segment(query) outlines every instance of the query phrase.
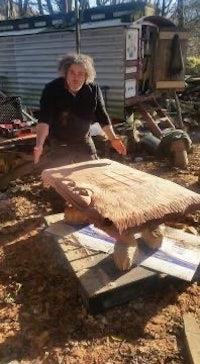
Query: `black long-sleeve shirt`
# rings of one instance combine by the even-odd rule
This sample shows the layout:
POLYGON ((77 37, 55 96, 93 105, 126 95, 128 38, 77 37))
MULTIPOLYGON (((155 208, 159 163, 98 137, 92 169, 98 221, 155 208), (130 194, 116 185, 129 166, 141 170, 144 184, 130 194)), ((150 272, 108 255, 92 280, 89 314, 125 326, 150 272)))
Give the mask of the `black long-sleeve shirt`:
POLYGON ((55 138, 62 141, 80 141, 86 138, 89 134, 90 125, 96 121, 103 127, 112 124, 106 110, 105 105, 100 87, 96 84, 91 83, 83 85, 76 95, 74 95, 65 88, 65 83, 64 78, 57 78, 46 85, 42 93, 40 104, 40 113, 38 122, 47 123, 50 128, 50 135, 55 138))

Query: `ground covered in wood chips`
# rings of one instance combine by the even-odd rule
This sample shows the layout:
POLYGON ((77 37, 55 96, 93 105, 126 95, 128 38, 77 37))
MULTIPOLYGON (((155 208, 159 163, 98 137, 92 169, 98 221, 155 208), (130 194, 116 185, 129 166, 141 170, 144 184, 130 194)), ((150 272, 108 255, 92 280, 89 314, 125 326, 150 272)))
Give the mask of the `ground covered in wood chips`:
MULTIPOLYGON (((146 291, 141 288, 134 300, 126 304, 115 307, 95 316, 90 315, 83 305, 78 289, 77 281, 68 270, 60 256, 55 244, 45 238, 42 233, 44 226, 44 216, 54 213, 63 212, 63 201, 54 191, 44 189, 39 176, 30 176, 11 182, 9 188, 5 192, 10 199, 15 208, 4 213, 0 212, 0 321, 0 364, 26 364, 30 363, 39 364, 116 364, 120 363, 127 364, 131 363, 138 364, 176 364, 189 363, 185 347, 183 324, 183 313, 188 312, 193 314, 196 320, 200 325, 200 288, 198 282, 190 283, 170 277, 167 282, 156 289, 146 291)), ((132 165, 136 168, 166 178, 199 192, 198 175, 200 171, 200 146, 195 144, 193 153, 189 155, 189 168, 185 171, 170 167, 167 161, 141 161, 132 165)), ((200 233, 200 216, 197 212, 179 221, 181 227, 200 233)))

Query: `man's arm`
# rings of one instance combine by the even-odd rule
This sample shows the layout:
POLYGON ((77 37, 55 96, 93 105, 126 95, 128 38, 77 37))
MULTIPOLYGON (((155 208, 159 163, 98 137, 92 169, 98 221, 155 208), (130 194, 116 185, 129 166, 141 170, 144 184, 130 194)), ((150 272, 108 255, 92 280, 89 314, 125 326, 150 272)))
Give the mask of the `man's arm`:
POLYGON ((46 139, 49 133, 49 127, 52 117, 53 112, 52 109, 53 105, 54 95, 52 92, 52 83, 50 83, 45 86, 42 92, 40 100, 40 109, 38 123, 36 129, 36 144, 34 150, 34 163, 36 164, 39 162, 41 155, 43 151, 43 147, 46 139))
POLYGON ((43 149, 44 143, 49 133, 49 125, 45 123, 38 123, 37 127, 36 128, 36 145, 34 148, 34 164, 36 164, 39 162, 41 155, 43 151, 43 149))
POLYGON ((102 129, 111 143, 112 147, 120 154, 125 155, 127 154, 126 148, 120 139, 116 135, 113 129, 111 121, 106 109, 105 104, 101 90, 99 86, 97 86, 97 100, 96 113, 95 111, 97 121, 98 121, 102 129))
POLYGON ((111 143, 112 146, 119 154, 126 155, 127 153, 125 145, 123 144, 119 137, 117 137, 113 129, 112 125, 107 125, 103 127, 102 128, 102 129, 111 143))

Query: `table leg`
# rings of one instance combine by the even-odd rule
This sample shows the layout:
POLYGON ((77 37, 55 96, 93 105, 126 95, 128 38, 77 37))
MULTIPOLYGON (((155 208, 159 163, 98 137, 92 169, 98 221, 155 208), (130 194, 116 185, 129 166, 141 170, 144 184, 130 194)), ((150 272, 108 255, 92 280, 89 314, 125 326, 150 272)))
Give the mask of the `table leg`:
POLYGON ((144 241, 148 246, 154 249, 156 249, 160 248, 163 239, 164 225, 151 226, 150 224, 150 226, 146 226, 146 227, 142 229, 141 234, 144 241))

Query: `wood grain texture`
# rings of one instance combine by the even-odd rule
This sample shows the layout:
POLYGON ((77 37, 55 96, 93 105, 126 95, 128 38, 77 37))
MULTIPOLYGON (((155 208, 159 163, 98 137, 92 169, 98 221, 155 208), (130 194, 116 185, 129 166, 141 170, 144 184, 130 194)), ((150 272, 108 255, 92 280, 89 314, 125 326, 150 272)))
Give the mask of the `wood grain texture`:
POLYGON ((200 208, 200 195, 173 182, 157 177, 108 159, 104 159, 96 161, 92 161, 70 165, 43 171, 42 176, 43 181, 52 186, 65 199, 81 210, 92 220, 101 223, 101 228, 104 229, 102 223, 105 219, 111 222, 120 234, 130 228, 137 228, 153 222, 159 223, 165 221, 175 215, 184 214, 194 210, 200 208))

